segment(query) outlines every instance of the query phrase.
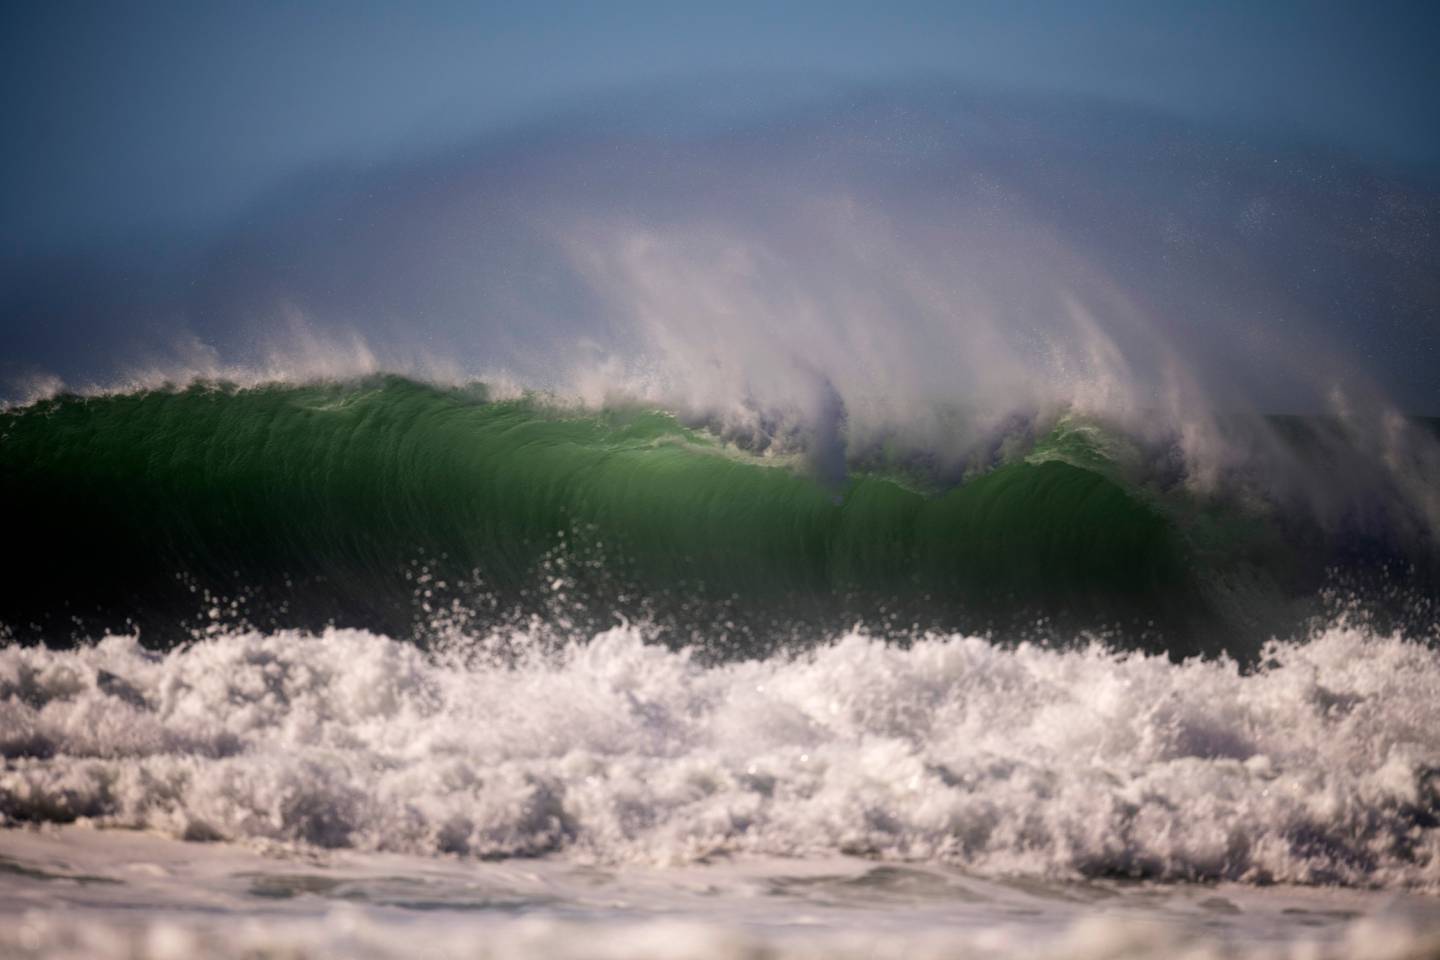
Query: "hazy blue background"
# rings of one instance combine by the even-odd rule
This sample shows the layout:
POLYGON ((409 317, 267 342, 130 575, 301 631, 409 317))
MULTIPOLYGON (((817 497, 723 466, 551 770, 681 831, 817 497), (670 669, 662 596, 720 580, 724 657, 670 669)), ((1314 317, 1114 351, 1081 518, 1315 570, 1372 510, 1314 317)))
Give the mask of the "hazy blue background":
POLYGON ((517 123, 604 94, 707 75, 759 80, 737 91, 740 101, 833 84, 939 75, 1006 88, 1086 94, 1333 142, 1362 156, 1430 167, 1440 161, 1440 5, 1428 2, 1195 2, 677 3, 273 2, 90 2, 9 0, 0 16, 0 221, 10 256, 152 226, 187 226, 228 214, 277 180, 310 164, 339 157, 359 163, 431 147, 499 125, 517 123))

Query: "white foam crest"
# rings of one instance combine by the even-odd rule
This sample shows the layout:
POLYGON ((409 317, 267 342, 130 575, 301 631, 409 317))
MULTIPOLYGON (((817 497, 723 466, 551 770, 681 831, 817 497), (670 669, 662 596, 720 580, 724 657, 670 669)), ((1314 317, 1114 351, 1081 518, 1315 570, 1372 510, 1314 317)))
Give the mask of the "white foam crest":
POLYGON ((1029 221, 997 223, 962 217, 915 237, 881 211, 851 198, 831 197, 802 204, 795 222, 753 224, 719 217, 655 226, 607 219, 568 225, 562 244, 619 327, 633 330, 620 355, 600 349, 586 352, 568 376, 580 394, 597 401, 620 395, 714 416, 735 429, 749 429, 760 416, 813 428, 827 419, 832 396, 838 398, 844 435, 832 441, 853 452, 885 440, 963 460, 1017 412, 1046 419, 1063 410, 1091 416, 1161 439, 1177 438, 1197 478, 1215 474, 1221 443, 1210 419, 1213 405, 1162 326, 1150 321, 1098 267, 1029 221), (1047 263, 1045 277, 1028 276, 1017 264, 1047 263), (963 428, 945 411, 964 408, 963 428))
POLYGON ((125 365, 116 375, 103 379, 71 381, 50 373, 34 373, 8 385, 12 400, 0 404, 0 409, 18 408, 66 394, 90 397, 118 396, 158 390, 183 389, 196 384, 225 384, 244 389, 283 384, 292 385, 353 381, 381 373, 401 375, 441 386, 459 386, 480 380, 487 383, 495 396, 512 397, 524 392, 512 375, 502 369, 479 375, 466 372, 451 359, 427 354, 404 356, 392 353, 378 354, 363 334, 350 328, 328 329, 316 323, 300 309, 289 305, 278 311, 274 328, 255 345, 254 356, 244 360, 225 357, 213 346, 190 334, 176 339, 163 354, 125 365))
POLYGON ((1023 209, 1008 209, 999 220, 982 217, 973 203, 958 202, 944 221, 920 229, 880 205, 833 194, 809 197, 758 217, 715 212, 656 223, 615 217, 569 220, 557 241, 618 330, 628 331, 618 343, 589 342, 556 381, 558 390, 593 404, 636 400, 708 419, 739 435, 779 440, 783 450, 797 445, 841 466, 876 449, 925 456, 956 473, 991 467, 995 450, 1021 421, 1041 435, 1065 415, 1081 416, 1132 437, 1179 468, 1184 483, 1199 494, 1224 491, 1256 504, 1304 503, 1323 524, 1339 524, 1377 503, 1392 517, 1386 529, 1413 529, 1424 542, 1440 532, 1440 507, 1435 496, 1440 447, 1424 430, 1398 416, 1380 388, 1306 346, 1254 346, 1249 357, 1277 381, 1329 385, 1331 412, 1344 422, 1345 444, 1331 444, 1329 474, 1294 460, 1294 450, 1268 424, 1251 394, 1228 381, 1235 365, 1202 360, 1195 330, 1144 303, 1082 246, 1068 242, 1023 209))
POLYGON ((439 662, 408 645, 358 631, 220 635, 161 656, 122 636, 72 652, 10 648, 0 654, 0 812, 8 822, 84 819, 178 836, 352 847, 365 850, 503 856, 551 853, 594 861, 687 862, 722 854, 813 855, 840 852, 956 863, 987 873, 1061 877, 1088 874, 1421 886, 1439 885, 1440 653, 1339 624, 1302 645, 1271 648, 1268 667, 1246 676, 1229 662, 1186 662, 1087 650, 1002 649, 974 637, 930 638, 903 650, 858 633, 845 636, 806 657, 707 667, 621 627, 554 654, 524 656, 512 664, 439 662))

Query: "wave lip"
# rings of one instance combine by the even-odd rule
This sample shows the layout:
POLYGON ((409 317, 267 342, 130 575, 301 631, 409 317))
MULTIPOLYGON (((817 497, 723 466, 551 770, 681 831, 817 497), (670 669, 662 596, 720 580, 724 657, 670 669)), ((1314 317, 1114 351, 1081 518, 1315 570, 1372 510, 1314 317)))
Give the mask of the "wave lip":
POLYGON ((685 862, 725 855, 813 856, 839 853, 958 864, 983 874, 1047 877, 1105 876, 1435 888, 1440 882, 1440 703, 1440 652, 1339 624, 1300 644, 1271 646, 1261 669, 1244 674, 1230 661, 1186 661, 1085 649, 998 648, 978 638, 936 637, 903 649, 852 633, 801 657, 705 666, 688 654, 646 644, 635 628, 616 628, 585 643, 507 663, 472 654, 467 664, 361 631, 223 634, 161 656, 122 636, 78 651, 9 648, 0 653, 0 813, 8 824, 87 819, 99 825, 144 828, 179 837, 483 857, 553 855, 585 861, 685 862))

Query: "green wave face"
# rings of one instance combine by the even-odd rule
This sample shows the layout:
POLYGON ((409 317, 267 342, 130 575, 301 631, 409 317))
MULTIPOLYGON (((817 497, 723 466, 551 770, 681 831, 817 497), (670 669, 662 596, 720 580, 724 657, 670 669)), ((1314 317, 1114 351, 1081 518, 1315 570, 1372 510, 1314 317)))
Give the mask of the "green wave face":
POLYGON ((756 653, 809 625, 847 625, 857 620, 896 627, 999 630, 1112 628, 1161 634, 1181 653, 1214 644, 1230 626, 1187 536, 1161 509, 1075 457, 1038 457, 1006 464, 940 494, 924 495, 879 475, 854 475, 838 496, 801 472, 735 451, 661 413, 638 410, 572 411, 530 400, 490 401, 481 388, 446 390, 391 377, 354 384, 254 388, 199 387, 96 398, 65 397, 0 414, 0 492, 14 515, 8 553, 21 560, 6 579, 0 619, 20 636, 84 635, 133 623, 150 643, 173 643, 218 596, 259 626, 336 624, 373 627, 404 636, 451 599, 493 618, 564 610, 592 627, 620 615, 649 618, 677 642, 700 641, 723 653, 756 653))

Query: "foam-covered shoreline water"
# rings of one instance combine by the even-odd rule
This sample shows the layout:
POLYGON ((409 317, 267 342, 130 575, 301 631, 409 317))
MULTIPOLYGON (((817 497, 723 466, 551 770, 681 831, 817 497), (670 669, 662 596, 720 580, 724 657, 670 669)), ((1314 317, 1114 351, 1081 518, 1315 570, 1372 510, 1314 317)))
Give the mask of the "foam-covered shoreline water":
POLYGON ((0 956, 66 958, 317 957, 481 957, 750 958, 830 957, 1127 958, 1149 957, 1386 960, 1433 957, 1440 944, 1440 915, 1430 895, 1347 889, 986 879, 943 865, 890 865, 854 858, 787 859, 752 858, 702 865, 600 869, 556 859, 493 862, 346 851, 256 851, 240 844, 187 844, 149 834, 68 827, 0 831, 0 956))
POLYGON ((706 666, 625 626, 547 653, 521 635, 506 638, 506 657, 479 648, 446 657, 366 632, 222 632, 164 655, 123 636, 71 651, 11 647, 0 651, 0 813, 8 824, 86 820, 98 826, 140 828, 179 838, 485 858, 548 855, 590 863, 695 863, 723 856, 860 856, 956 865, 983 875, 1056 878, 1102 876, 1419 888, 1440 886, 1440 651, 1339 623, 1301 644, 1274 645, 1254 673, 1226 661, 1186 661, 1084 649, 1005 648, 975 637, 934 637, 903 648, 860 634, 844 635, 804 656, 706 666))

